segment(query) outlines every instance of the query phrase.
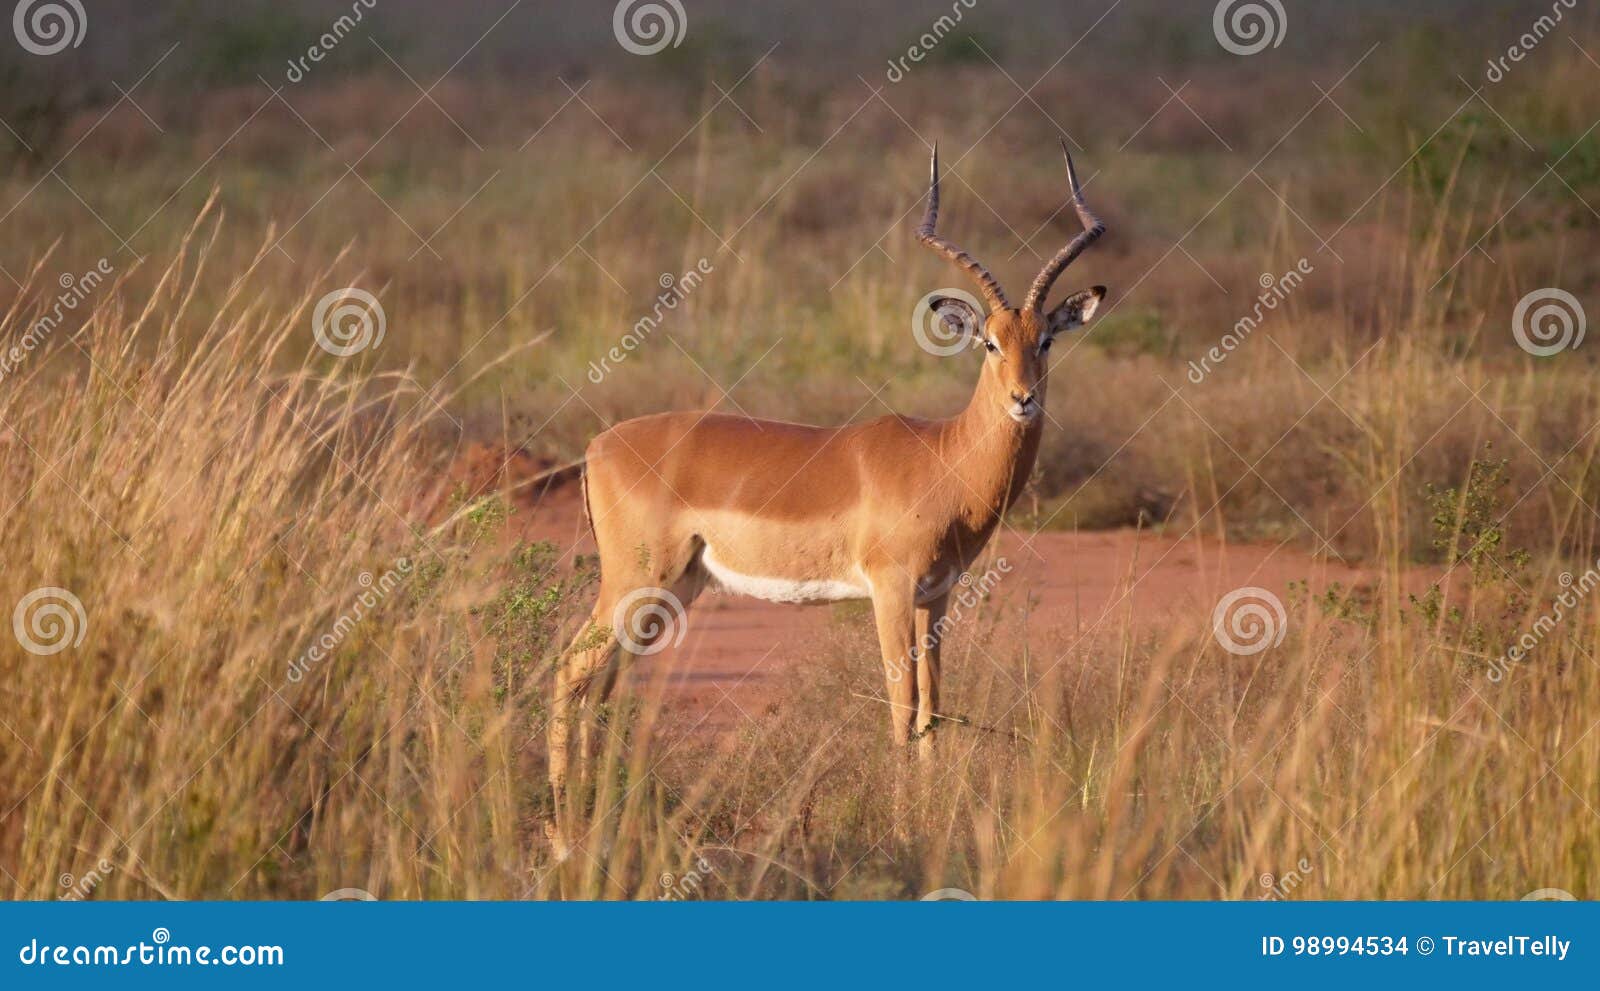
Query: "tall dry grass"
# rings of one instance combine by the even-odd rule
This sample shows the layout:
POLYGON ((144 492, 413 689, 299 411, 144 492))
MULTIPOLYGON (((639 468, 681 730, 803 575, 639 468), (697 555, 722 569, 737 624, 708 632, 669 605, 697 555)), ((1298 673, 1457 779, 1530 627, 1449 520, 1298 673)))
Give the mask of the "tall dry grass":
MULTIPOLYGON (((1015 285, 1067 231, 1051 126, 1027 108, 994 123, 1016 88, 976 58, 952 60, 882 94, 778 53, 735 93, 759 132, 706 87, 699 62, 669 78, 602 76, 566 111, 567 90, 454 78, 435 93, 449 119, 377 73, 266 95, 245 82, 210 94, 139 92, 161 136, 129 105, 64 122, 76 149, 50 184, 21 166, 0 178, 14 229, 60 236, 45 262, 34 238, 0 244, 8 273, 1 340, 28 334, 68 273, 110 256, 118 275, 0 381, 0 604, 60 586, 83 602, 82 643, 42 656, 0 636, 0 873, 7 897, 313 897, 351 886, 385 897, 913 897, 948 886, 990 897, 1516 897, 1543 886, 1596 895, 1596 604, 1581 595, 1523 663, 1490 667, 1595 561, 1597 402, 1587 348, 1535 362, 1505 332, 1514 302, 1532 287, 1596 285, 1589 203, 1600 179, 1585 133, 1593 68, 1573 46, 1551 46, 1490 95, 1534 149, 1476 110, 1453 118, 1452 48, 1432 36, 1395 37, 1338 98, 1362 130, 1325 105, 1260 166, 1261 180, 1229 188, 1317 96, 1299 75, 1205 61, 1166 23, 1125 25, 1124 44, 1045 80, 1035 98, 1085 141, 1091 198, 1113 227, 1083 277, 1113 284, 1111 312, 1056 357, 1045 453, 1018 526, 1155 525, 1170 534, 1289 541, 1364 565, 1370 580, 1294 600, 1283 645, 1245 658, 1221 650, 1204 615, 1153 630, 1133 621, 1137 587, 1083 630, 1039 630, 1024 610, 1027 589, 1005 587, 947 646, 948 692, 975 726, 947 726, 927 772, 885 745, 870 637, 860 616, 811 645, 771 711, 727 736, 708 736, 641 686, 612 706, 581 849, 558 863, 541 838, 548 806, 541 733, 550 662, 587 608, 593 563, 514 541, 504 498, 455 485, 443 469, 461 438, 490 437, 564 459, 607 422, 660 408, 738 404, 752 413, 833 422, 895 410, 942 415, 963 401, 973 369, 911 348, 906 323, 916 298, 953 278, 901 235, 921 195, 926 137, 973 153, 950 172, 947 221, 1015 285), (385 347, 339 363, 311 343, 309 303, 345 284, 371 288, 389 313, 385 347), (647 311, 661 276, 704 257, 717 267, 650 345, 593 388, 584 369, 647 311), (1185 372, 1246 310, 1258 278, 1307 258, 1317 270, 1250 340, 1198 385, 1185 372), (1170 93, 1126 64, 1154 50, 1191 80, 1183 94, 1229 147, 1180 107, 1152 116, 1170 93), (220 147, 212 168, 228 226, 217 229, 195 164, 220 147), (685 136, 644 186, 638 156, 685 136), (1116 78, 1118 99, 1083 99, 1085 78, 1116 78), (1532 182, 1559 155, 1561 182, 1532 182)), ((1301 66, 1331 82, 1362 50, 1330 45, 1301 66)), ((726 84, 749 66, 717 63, 726 84)))
POLYGON ((37 655, 9 636, 4 649, 7 736, 0 846, 12 896, 49 897, 65 893, 58 877, 106 874, 97 897, 244 897, 363 885, 419 893, 504 894, 461 869, 464 858, 490 863, 519 846, 525 810, 507 788, 496 801, 480 784, 517 776, 527 689, 505 696, 480 626, 462 604, 455 571, 471 543, 422 531, 416 507, 430 497, 425 462, 416 456, 418 433, 436 402, 400 376, 313 368, 318 351, 303 334, 310 301, 267 302, 242 272, 220 307, 197 313, 190 296, 218 235, 205 224, 161 275, 146 302, 108 285, 83 329, 47 340, 0 399, 5 478, 16 505, 4 522, 5 599, 14 603, 39 584, 69 589, 81 602, 87 622, 41 615, 18 619, 44 647, 70 647, 66 653, 37 655), (465 848, 442 831, 459 813, 487 829, 465 848), (49 378, 49 364, 80 352, 87 371, 49 378), (321 642, 331 656, 307 656, 321 642))

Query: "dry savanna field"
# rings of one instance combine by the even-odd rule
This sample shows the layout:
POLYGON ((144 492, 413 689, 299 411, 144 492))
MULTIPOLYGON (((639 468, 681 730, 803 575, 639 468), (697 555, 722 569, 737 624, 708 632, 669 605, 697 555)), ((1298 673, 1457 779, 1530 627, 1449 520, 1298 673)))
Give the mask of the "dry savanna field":
POLYGON ((661 0, 552 6, 516 0, 103 5, 31 0, 53 17, 0 37, 0 602, 13 621, 0 643, 0 895, 27 899, 372 898, 913 899, 952 888, 985 899, 1521 898, 1535 891, 1600 896, 1600 392, 1587 324, 1600 313, 1600 23, 1592 6, 1564 0, 1314 4, 1289 0, 749 4, 661 0), (975 285, 914 240, 935 140, 944 166, 940 230, 995 271, 1015 295, 1080 228, 1068 204, 1063 139, 1109 232, 1070 267, 1057 290, 1109 286, 1095 320, 1056 342, 1040 458, 944 639, 944 720, 929 761, 890 742, 871 610, 853 603, 798 609, 706 598, 683 617, 684 643, 633 664, 599 718, 600 755, 574 797, 583 832, 569 852, 551 846, 545 736, 555 662, 589 614, 598 575, 570 467, 600 430, 644 412, 707 410, 824 424, 961 410, 984 359, 916 316, 927 293, 975 285))

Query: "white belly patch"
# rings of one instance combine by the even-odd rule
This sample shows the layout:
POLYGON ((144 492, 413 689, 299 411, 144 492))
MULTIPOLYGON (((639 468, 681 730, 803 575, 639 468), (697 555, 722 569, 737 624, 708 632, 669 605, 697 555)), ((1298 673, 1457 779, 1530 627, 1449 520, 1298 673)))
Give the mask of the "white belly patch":
POLYGON ((745 595, 771 602, 796 604, 832 602, 868 598, 870 593, 864 581, 860 583, 830 579, 807 580, 749 575, 738 572, 717 561, 709 545, 702 550, 701 561, 713 580, 712 587, 714 591, 745 595))

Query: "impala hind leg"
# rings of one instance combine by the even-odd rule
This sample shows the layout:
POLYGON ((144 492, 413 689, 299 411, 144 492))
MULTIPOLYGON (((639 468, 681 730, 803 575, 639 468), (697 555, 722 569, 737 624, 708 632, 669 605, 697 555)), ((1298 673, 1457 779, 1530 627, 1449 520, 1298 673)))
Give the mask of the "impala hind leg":
POLYGON ((567 778, 569 768, 572 716, 575 705, 584 705, 594 678, 615 664, 619 644, 609 615, 614 607, 603 593, 600 600, 557 664, 547 728, 548 769, 554 804, 554 818, 549 834, 559 856, 565 856, 571 837, 571 811, 568 806, 567 778))
POLYGON ((598 671, 580 707, 578 722, 579 783, 587 790, 592 778, 592 767, 604 741, 597 711, 609 701, 621 674, 637 657, 654 653, 679 640, 687 620, 687 611, 706 583, 692 550, 691 552, 672 555, 666 567, 669 574, 676 574, 675 580, 667 580, 657 572, 647 577, 661 584, 639 584, 617 599, 608 615, 619 644, 610 662, 598 671))
POLYGON ((578 720, 579 778, 585 789, 591 778, 590 767, 597 736, 595 710, 608 699, 620 671, 634 654, 648 652, 664 637, 673 636, 688 606, 703 585, 692 545, 666 556, 638 553, 628 557, 608 553, 602 541, 601 589, 593 611, 557 664, 547 734, 549 776, 556 811, 548 832, 558 856, 564 856, 575 834, 572 828, 575 812, 568 786, 574 717, 578 720), (652 558, 665 562, 659 570, 644 567, 652 558), (624 571, 623 560, 633 565, 624 571))

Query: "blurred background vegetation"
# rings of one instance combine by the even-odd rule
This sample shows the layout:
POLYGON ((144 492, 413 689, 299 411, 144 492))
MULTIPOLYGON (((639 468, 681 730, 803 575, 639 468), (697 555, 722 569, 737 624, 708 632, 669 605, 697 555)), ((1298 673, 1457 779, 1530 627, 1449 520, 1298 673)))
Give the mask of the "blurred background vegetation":
MULTIPOLYGON (((974 369, 914 348, 909 317, 919 296, 962 279, 913 243, 930 142, 941 141, 948 171, 944 228, 1018 290, 1071 231, 1056 140, 1072 142, 1111 234, 1067 279, 1111 285, 1110 308, 1059 356, 1034 504, 1050 525, 1105 526, 1195 516, 1214 502, 1223 528, 1247 537, 1321 533, 1348 554, 1371 552, 1377 536, 1353 516, 1372 484, 1338 449, 1379 436, 1416 457, 1400 480, 1408 495, 1459 479, 1484 442, 1498 440, 1525 486, 1587 482, 1563 456, 1587 436, 1592 349, 1536 360, 1514 347, 1509 315, 1523 293, 1549 285, 1594 300, 1600 167, 1591 96, 1600 77, 1593 12, 1572 11, 1534 52, 1493 83, 1487 67, 1548 11, 1535 3, 1295 5, 1278 46, 1240 57, 1216 44, 1209 5, 1153 2, 861 5, 690 3, 679 45, 638 57, 616 43, 610 5, 452 4, 447 18, 426 2, 174 4, 95 9, 82 46, 45 59, 5 45, 0 223, 1 295, 55 242, 49 269, 79 273, 104 256, 124 275, 149 253, 167 251, 216 189, 228 229, 197 292, 212 302, 265 243, 259 274, 283 301, 315 297, 349 284, 375 292, 388 318, 384 345, 353 360, 410 371, 452 402, 438 422, 446 439, 496 437, 543 458, 569 460, 606 423, 659 408, 712 406, 817 422, 859 419, 894 410, 944 416, 963 403, 974 369), (1260 277, 1304 260, 1315 272, 1250 342, 1200 385, 1184 381, 1189 366, 1252 309, 1260 277), (585 371, 653 308, 661 282, 703 260, 715 270, 648 343, 595 385, 585 371), (955 10, 926 59, 889 68, 955 10), (305 52, 359 7, 321 61, 305 52), (549 331, 550 337, 479 376, 492 359, 549 331)), ((1513 524, 1534 545, 1555 541, 1547 505, 1526 499, 1513 524)), ((1410 551, 1426 556, 1425 518, 1406 522, 1410 551)))

